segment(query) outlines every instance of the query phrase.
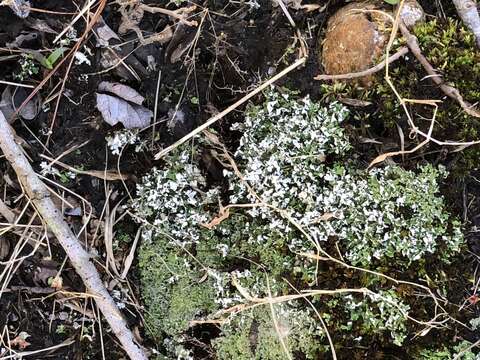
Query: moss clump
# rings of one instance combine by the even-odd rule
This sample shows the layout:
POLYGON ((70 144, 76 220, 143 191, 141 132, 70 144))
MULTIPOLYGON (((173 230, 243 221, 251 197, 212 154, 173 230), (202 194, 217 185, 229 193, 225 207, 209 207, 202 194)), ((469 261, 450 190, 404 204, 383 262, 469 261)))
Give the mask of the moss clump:
POLYGON ((416 356, 415 358, 421 360, 449 360, 453 359, 464 360, 477 360, 479 356, 475 354, 470 350, 466 350, 471 347, 471 343, 467 341, 463 341, 449 348, 444 346, 438 349, 434 349, 430 348, 421 350, 416 356))
POLYGON ((325 335, 320 323, 313 312, 299 309, 297 304, 273 304, 273 311, 276 322, 272 322, 272 314, 268 307, 257 307, 245 311, 233 317, 230 323, 224 326, 222 336, 214 341, 214 347, 217 351, 218 359, 225 360, 235 359, 242 360, 272 360, 285 358, 284 345, 289 351, 293 350, 297 353, 302 353, 306 359, 318 359, 319 354, 326 350, 321 340, 325 335))
MULTIPOLYGON (((476 46, 474 36, 460 21, 449 18, 444 23, 437 19, 417 25, 412 31, 417 37, 423 53, 445 82, 456 87, 466 101, 475 104, 480 101, 480 52, 476 46)), ((480 123, 478 119, 465 113, 456 101, 447 97, 427 78, 424 70, 414 56, 408 55, 403 59, 392 64, 389 75, 396 89, 404 99, 437 99, 443 101, 439 104, 433 136, 439 140, 472 141, 480 139, 480 123)), ((384 72, 379 72, 374 87, 365 89, 345 83, 327 84, 322 85, 325 97, 332 99, 340 97, 354 98, 372 102, 377 109, 372 115, 372 109, 368 108, 368 114, 364 115, 377 130, 380 121, 387 133, 393 131, 396 137, 396 124, 402 126, 405 133, 409 126, 404 110, 384 78, 384 72)), ((415 118, 416 124, 426 133, 430 124, 427 120, 433 117, 433 107, 416 104, 408 104, 410 112, 415 118)), ((455 171, 462 172, 477 166, 479 153, 477 146, 462 151, 459 165, 455 171)))
POLYGON ((466 100, 474 103, 480 101, 480 90, 478 86, 478 79, 480 79, 480 51, 476 48, 475 37, 472 32, 465 28, 460 21, 449 18, 444 24, 435 19, 415 27, 414 32, 419 41, 422 51, 434 68, 440 71, 445 81, 455 86, 466 100))
POLYGON ((199 316, 204 315, 217 308, 214 302, 215 294, 210 281, 200 283, 201 274, 193 275, 189 265, 185 261, 185 257, 174 247, 169 248, 163 244, 156 243, 142 249, 140 253, 139 265, 142 276, 142 295, 147 305, 148 309, 146 316, 147 321, 154 337, 160 339, 166 334, 170 336, 177 336, 189 327, 189 322, 199 316))
POLYGON ((153 170, 151 174, 145 177, 142 184, 138 186, 138 199, 132 206, 137 214, 146 221, 150 221, 153 226, 145 227, 143 234, 143 243, 139 253, 139 267, 141 272, 142 294, 148 308, 146 317, 153 336, 160 338, 166 335, 177 336, 187 329, 191 320, 216 308, 211 281, 200 283, 201 273, 191 271, 196 267, 192 259, 184 256, 187 251, 193 249, 202 238, 200 224, 209 221, 208 206, 217 201, 217 194, 215 190, 202 192, 206 187, 206 182, 197 166, 190 163, 189 153, 185 151, 177 156, 170 157, 165 170, 153 170))
POLYGON ((408 300, 390 284, 370 278, 361 280, 343 267, 333 269, 319 265, 301 254, 317 252, 319 247, 335 253, 340 250, 346 261, 396 276, 398 269, 407 272, 426 258, 444 262, 459 249, 462 238, 458 222, 451 221, 438 194, 438 179, 445 175, 443 170, 426 165, 410 172, 395 166, 367 172, 351 160, 347 160, 350 144, 341 124, 348 114, 347 109, 337 103, 325 108, 307 99, 297 100, 287 94, 269 93, 263 105, 250 107, 244 123, 234 127, 244 132, 235 156, 243 181, 230 169, 225 170, 225 179, 229 185, 228 194, 221 194, 218 188, 209 187, 192 154, 198 153, 198 148, 182 147, 167 159, 165 170, 153 170, 138 187, 138 199, 131 205, 138 218, 144 220, 143 242, 139 251, 143 298, 148 311, 147 321, 154 336, 164 339, 166 352, 172 356, 187 358, 191 355, 184 336, 193 320, 223 320, 220 336, 210 345, 219 359, 275 359, 284 357, 283 339, 288 351, 296 357, 315 359, 328 347, 319 319, 306 303, 282 302, 274 305, 277 327, 267 304, 259 305, 258 299, 296 294, 291 285, 302 290, 318 289, 317 284, 329 289, 370 287, 363 291, 364 299, 358 295, 332 303, 319 296, 312 296, 312 305, 325 318, 331 332, 338 333, 339 345, 352 346, 352 339, 361 335, 355 344, 363 346, 373 342, 401 344, 410 332, 406 320, 409 311, 408 300), (204 226, 218 215, 218 201, 232 205, 227 216, 213 228, 204 226), (225 315, 239 312, 231 318, 225 315))

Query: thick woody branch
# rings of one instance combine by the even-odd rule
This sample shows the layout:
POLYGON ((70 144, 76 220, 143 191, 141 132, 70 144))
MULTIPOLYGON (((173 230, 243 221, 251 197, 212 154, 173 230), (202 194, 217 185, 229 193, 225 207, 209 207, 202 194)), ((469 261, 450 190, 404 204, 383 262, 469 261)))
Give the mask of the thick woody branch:
POLYGON ((72 265, 83 281, 87 291, 95 300, 99 308, 116 336, 131 359, 140 360, 146 360, 147 357, 141 348, 136 344, 132 333, 128 328, 126 322, 115 303, 103 284, 95 266, 91 261, 88 252, 83 247, 63 218, 62 214, 55 205, 50 197, 50 193, 45 185, 37 176, 24 154, 20 146, 15 142, 13 131, 0 111, 0 147, 9 162, 17 174, 18 179, 26 194, 47 226, 56 237, 68 256, 72 265))
POLYGON ((457 12, 459 16, 467 27, 474 33, 476 40, 477 47, 480 47, 480 18, 477 7, 477 2, 473 0, 452 0, 456 8, 457 12))

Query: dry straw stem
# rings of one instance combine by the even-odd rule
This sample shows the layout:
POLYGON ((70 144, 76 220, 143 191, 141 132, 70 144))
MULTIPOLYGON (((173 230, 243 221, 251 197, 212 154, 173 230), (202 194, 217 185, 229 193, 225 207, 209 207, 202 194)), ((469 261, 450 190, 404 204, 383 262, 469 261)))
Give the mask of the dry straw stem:
POLYGON ((42 154, 39 156, 50 161, 49 166, 56 165, 73 172, 80 175, 85 175, 98 178, 103 180, 110 181, 116 181, 121 180, 125 181, 131 179, 132 177, 131 175, 123 174, 117 171, 107 170, 81 170, 64 163, 58 160, 42 154))
POLYGON ((269 86, 271 85, 290 72, 305 63, 306 59, 305 57, 299 59, 294 63, 283 70, 279 73, 245 96, 221 112, 207 120, 204 124, 198 127, 191 132, 180 139, 178 141, 159 152, 155 156, 155 160, 158 160, 166 155, 180 145, 186 142, 203 131, 228 114, 246 102, 269 86))
POLYGON ((82 246, 79 241, 63 218, 61 213, 52 201, 48 189, 36 174, 24 154, 21 148, 14 140, 14 133, 1 112, 0 113, 0 148, 15 171, 19 181, 26 194, 27 198, 32 202, 41 218, 56 237, 64 249, 72 265, 83 281, 88 293, 94 297, 97 305, 125 350, 131 359, 140 360, 147 359, 146 354, 135 342, 132 332, 128 329, 127 324, 112 298, 104 286, 96 267, 90 260, 90 255, 82 246))

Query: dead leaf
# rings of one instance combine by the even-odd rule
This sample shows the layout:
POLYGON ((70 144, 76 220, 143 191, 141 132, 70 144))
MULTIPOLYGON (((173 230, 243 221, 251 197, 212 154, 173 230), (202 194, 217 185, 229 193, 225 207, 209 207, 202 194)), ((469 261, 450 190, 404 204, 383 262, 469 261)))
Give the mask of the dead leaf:
POLYGON ((195 39, 195 32, 191 28, 186 25, 179 23, 176 27, 170 42, 166 49, 166 58, 170 60, 171 63, 174 63, 180 60, 184 53, 191 48, 191 46, 195 39))
POLYGON ((21 350, 23 350, 32 344, 26 341, 26 339, 31 336, 26 332, 20 332, 19 335, 9 342, 11 347, 16 347, 21 350))
POLYGON ((6 6, 10 7, 15 14, 19 17, 22 18, 27 18, 30 13, 30 8, 31 6, 29 1, 23 0, 4 0, 0 2, 0 6, 6 6))
MULTIPOLYGON (((41 107, 41 100, 37 93, 25 106, 20 109, 19 114, 23 119, 28 120, 32 120, 39 114, 41 107)), ((26 89, 21 87, 17 87, 13 92, 13 106, 16 111, 28 97, 30 94, 26 89)))
POLYGON ((382 154, 378 156, 369 164, 368 169, 369 169, 374 165, 380 163, 384 161, 388 158, 394 156, 406 153, 401 151, 400 151, 396 151, 394 152, 390 152, 382 154))
POLYGON ((128 65, 123 60, 122 62, 122 57, 117 51, 110 47, 106 48, 103 48, 100 53, 100 62, 99 60, 100 65, 103 69, 107 69, 112 70, 116 73, 116 75, 125 80, 130 81, 136 80, 136 76, 133 76, 132 69, 127 67, 128 65))
POLYGON ((135 258, 135 256, 134 256, 137 245, 140 238, 142 229, 140 228, 137 232, 133 243, 130 249, 129 253, 124 262, 123 266, 123 270, 121 276, 122 279, 125 279, 132 264, 135 258))
POLYGON ((12 100, 11 86, 7 86, 2 93, 1 99, 0 102, 0 110, 10 124, 14 121, 13 115, 15 111, 13 107, 12 100))
POLYGON ((381 145, 384 144, 380 141, 370 138, 359 136, 359 142, 362 143, 368 144, 368 143, 381 145))
MULTIPOLYGON (((119 40, 120 42, 120 39, 116 33, 107 25, 102 17, 99 17, 99 18, 94 28, 94 33, 96 37, 97 41, 97 47, 108 47, 110 44, 110 40, 114 39, 115 40, 119 40)), ((93 13, 90 14, 93 16, 93 13)))
POLYGON ((99 91, 109 92, 116 95, 121 98, 125 100, 138 105, 142 105, 145 98, 132 88, 126 85, 119 83, 110 82, 102 81, 98 86, 99 91))
POLYGON ((212 229, 228 218, 230 214, 229 212, 229 208, 228 207, 226 208, 220 205, 220 210, 218 216, 211 220, 209 223, 205 224, 200 224, 204 227, 210 230, 212 229))
POLYGON ((0 260, 4 260, 8 255, 10 252, 10 242, 6 237, 2 236, 0 236, 0 260))
POLYGON ((349 98, 339 98, 338 100, 342 103, 346 105, 357 107, 366 107, 372 105, 372 102, 357 99, 349 98))
POLYGON ((56 276, 52 278, 49 281, 49 286, 57 290, 61 290, 63 287, 63 278, 60 276, 56 276))
MULTIPOLYGON (((311 12, 320 9, 319 11, 322 12, 326 9, 327 5, 313 4, 302 4, 302 0, 276 0, 279 1, 283 1, 285 5, 295 10, 299 10, 301 9, 306 11, 307 12, 311 12)), ((276 2, 274 0, 274 6, 278 6, 276 2)))
POLYGON ((134 2, 127 5, 121 4, 119 11, 122 16, 118 30, 119 34, 124 34, 131 30, 137 30, 134 28, 137 28, 144 15, 144 11, 142 6, 140 6, 139 2, 134 2))
MULTIPOLYGON (((13 116, 15 112, 21 105, 29 95, 28 91, 24 88, 7 86, 4 90, 1 97, 0 104, 0 110, 3 114, 9 123, 13 123, 15 119, 13 116)), ((41 100, 39 96, 35 95, 19 112, 19 114, 23 119, 28 120, 33 120, 37 116, 40 111, 41 106, 41 100)))
POLYGON ((137 128, 144 128, 150 125, 151 119, 153 115, 152 111, 140 105, 135 104, 131 104, 124 100, 113 96, 97 93, 96 95, 97 103, 97 107, 102 114, 104 121, 113 126, 120 122, 128 129, 137 128))
POLYGON ((471 295, 468 299, 467 299, 469 303, 473 305, 477 304, 480 300, 480 297, 476 294, 471 295))
POLYGON ((44 20, 38 19, 26 19, 25 21, 28 25, 31 28, 38 31, 45 33, 54 34, 58 34, 58 32, 51 28, 49 24, 44 20))
POLYGON ((170 40, 173 36, 173 32, 170 25, 166 25, 163 31, 154 34, 150 36, 146 39, 143 42, 143 46, 155 43, 164 44, 170 40))
POLYGON ((55 262, 51 260, 42 260, 38 267, 34 270, 33 279, 35 285, 40 286, 45 285, 49 285, 49 279, 57 276, 58 272, 57 268, 59 265, 55 262))
POLYGON ((305 4, 300 7, 308 13, 316 10, 319 10, 319 12, 323 12, 327 7, 327 5, 323 5, 323 6, 319 4, 305 4))
POLYGON ((38 33, 34 32, 22 32, 21 34, 17 36, 13 42, 8 42, 5 44, 7 48, 13 49, 14 48, 20 48, 24 47, 27 48, 28 44, 23 44, 26 43, 31 42, 37 40, 39 36, 38 37, 38 33))
POLYGON ((327 221, 333 218, 335 218, 338 216, 334 213, 330 212, 326 213, 325 213, 318 218, 319 221, 327 221))

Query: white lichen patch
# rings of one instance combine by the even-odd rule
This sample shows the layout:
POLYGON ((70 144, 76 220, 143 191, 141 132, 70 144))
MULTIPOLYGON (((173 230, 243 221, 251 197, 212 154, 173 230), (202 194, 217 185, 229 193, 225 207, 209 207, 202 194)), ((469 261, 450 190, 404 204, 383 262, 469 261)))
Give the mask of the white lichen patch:
MULTIPOLYGON (((451 219, 439 194, 439 182, 446 174, 445 170, 428 165, 408 171, 398 166, 389 166, 368 171, 349 157, 350 144, 343 124, 349 111, 337 102, 323 107, 307 98, 297 101, 292 95, 271 92, 263 105, 250 107, 243 123, 234 125, 234 129, 243 133, 234 158, 242 177, 229 168, 224 171, 224 184, 211 185, 199 165, 200 151, 208 151, 208 142, 202 140, 200 145, 180 147, 165 159, 165 166, 151 171, 137 187, 137 198, 130 206, 143 228, 139 258, 143 297, 148 310, 147 321, 154 330, 153 335, 169 338, 169 355, 188 359, 190 352, 183 345, 183 335, 193 321, 217 319, 218 314, 240 309, 250 309, 247 305, 263 299, 295 294, 290 284, 306 289, 325 279, 323 286, 329 286, 332 274, 328 271, 323 274, 315 262, 305 258, 302 253, 315 253, 318 245, 325 249, 336 248, 347 262, 375 270, 407 270, 427 258, 446 263, 458 250, 463 240, 459 222, 451 219), (219 204, 244 205, 230 208, 229 214, 214 226, 205 226, 219 216, 219 204)), ((305 359, 317 359, 328 347, 320 320, 307 304, 275 303, 273 316, 266 304, 240 313, 221 327, 222 333, 214 345, 218 359, 276 359, 282 357, 282 341, 292 353, 301 353, 305 359)), ((322 297, 312 298, 312 306, 318 306, 328 326, 341 331, 357 331, 352 339, 363 346, 377 337, 399 346, 408 335, 407 320, 410 307, 392 286, 370 279, 371 288, 363 296, 344 295, 329 302, 322 297)), ((350 277, 345 277, 336 284, 344 287, 343 281, 355 281, 350 277)))

